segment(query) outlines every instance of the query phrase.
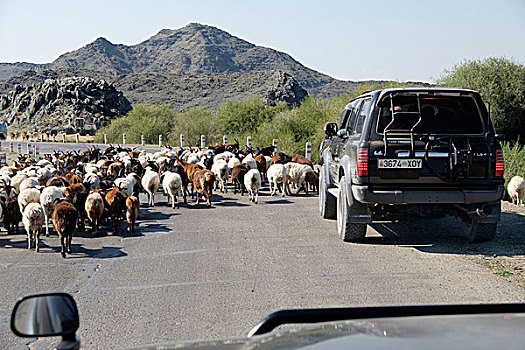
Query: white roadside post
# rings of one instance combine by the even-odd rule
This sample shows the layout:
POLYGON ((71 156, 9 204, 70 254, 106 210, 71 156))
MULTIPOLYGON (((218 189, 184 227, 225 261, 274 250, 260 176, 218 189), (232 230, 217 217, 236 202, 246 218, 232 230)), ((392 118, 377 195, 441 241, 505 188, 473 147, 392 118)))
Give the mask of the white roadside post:
POLYGON ((185 141, 184 134, 180 134, 180 147, 183 148, 185 147, 185 141))
POLYGON ((7 164, 6 157, 6 153, 0 153, 0 166, 6 166, 7 164))
POLYGON ((201 135, 200 139, 201 141, 201 148, 205 148, 206 147, 205 144, 205 135, 201 135))
POLYGON ((62 142, 65 143, 66 141, 66 139, 65 134, 62 134, 62 142))
POLYGON ((126 145, 127 141, 127 135, 125 134, 123 134, 123 145, 126 145))
POLYGON ((142 133, 141 138, 141 146, 145 146, 145 137, 142 133))
POLYGON ((38 162, 40 156, 39 147, 40 149, 38 142, 35 146, 34 151, 35 158, 38 162))
POLYGON ((105 132, 104 137, 104 144, 107 144, 107 135, 105 132))
POLYGON ((274 155, 277 155, 278 151, 278 139, 273 139, 274 155))
POLYGON ((228 138, 225 134, 223 137, 223 143, 225 146, 228 142, 228 138))
POLYGON ((27 155, 30 156, 31 154, 31 143, 29 142, 27 142, 26 147, 27 155))
POLYGON ((22 154, 22 146, 19 142, 17 145, 17 152, 18 154, 22 154))
POLYGON ((10 146, 9 146, 10 148, 10 152, 13 153, 14 153, 14 146, 13 142, 10 142, 10 146))
POLYGON ((44 140, 44 135, 42 134, 40 134, 40 142, 43 142, 44 140))
POLYGON ((159 147, 162 147, 163 141, 163 136, 161 135, 159 135, 158 141, 159 143, 159 147))
POLYGON ((56 134, 53 134, 52 137, 52 141, 55 142, 56 142, 56 134))
POLYGON ((79 136, 78 132, 75 136, 75 142, 78 143, 79 143, 79 136))
POLYGON ((247 136, 247 145, 248 149, 250 149, 251 151, 252 147, 252 140, 251 136, 247 136))
POLYGON ((311 160, 311 156, 312 148, 311 150, 312 144, 310 142, 306 142, 306 144, 305 157, 309 160, 311 160))

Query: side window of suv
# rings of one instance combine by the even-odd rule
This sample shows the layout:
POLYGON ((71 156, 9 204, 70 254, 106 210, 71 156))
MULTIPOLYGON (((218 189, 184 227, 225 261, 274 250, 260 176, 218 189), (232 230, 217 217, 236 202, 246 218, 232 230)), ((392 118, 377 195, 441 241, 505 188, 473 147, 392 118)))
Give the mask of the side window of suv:
POLYGON ((354 102, 353 102, 351 106, 351 113, 348 119, 348 122, 346 126, 347 129, 351 129, 353 131, 355 124, 356 119, 359 105, 361 101, 359 100, 354 102))
POLYGON ((371 99, 366 99, 368 100, 364 100, 360 107, 359 112, 357 115, 357 119, 355 124, 355 128, 353 128, 353 133, 356 134, 360 134, 362 131, 363 126, 366 118, 370 111, 371 103, 371 99))

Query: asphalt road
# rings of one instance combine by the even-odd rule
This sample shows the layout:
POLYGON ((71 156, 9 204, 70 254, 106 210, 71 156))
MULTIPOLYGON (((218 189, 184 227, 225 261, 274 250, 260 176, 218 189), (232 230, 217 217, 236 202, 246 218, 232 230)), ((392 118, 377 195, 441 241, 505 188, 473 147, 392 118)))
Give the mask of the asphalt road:
POLYGON ((134 347, 147 344, 221 338, 245 335, 261 319, 270 312, 286 308, 500 302, 525 302, 525 290, 469 259, 466 239, 461 236, 459 224, 450 219, 399 225, 375 225, 369 228, 365 243, 345 245, 336 235, 335 221, 321 220, 317 210, 317 196, 270 197, 265 186, 258 205, 251 204, 246 196, 214 194, 212 209, 191 202, 175 210, 167 206, 165 197, 158 195, 156 208, 141 208, 138 230, 135 234, 126 234, 123 223, 119 235, 108 235, 104 229, 96 238, 87 232, 78 232, 73 239, 73 254, 62 260, 57 236, 43 237, 40 254, 27 250, 25 234, 7 236, 5 231, 0 232, 0 349, 10 349, 46 349, 56 344, 55 339, 17 339, 9 330, 10 312, 16 299, 27 294, 52 291, 65 291, 73 295, 79 307, 81 319, 79 334, 84 349, 106 349, 134 347))

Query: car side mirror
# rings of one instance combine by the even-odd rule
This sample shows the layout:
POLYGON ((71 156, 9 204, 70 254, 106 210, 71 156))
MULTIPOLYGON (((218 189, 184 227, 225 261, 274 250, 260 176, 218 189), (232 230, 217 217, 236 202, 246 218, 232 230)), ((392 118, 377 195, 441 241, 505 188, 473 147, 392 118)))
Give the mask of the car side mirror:
POLYGON ((335 123, 326 123, 324 129, 326 138, 328 139, 336 135, 337 131, 337 124, 335 123))
POLYGON ((64 293, 51 293, 49 294, 43 294, 26 296, 18 300, 13 310, 11 318, 11 329, 16 336, 23 337, 43 337, 62 336, 62 342, 58 345, 56 349, 66 350, 67 349, 80 349, 80 340, 75 334, 79 327, 79 316, 77 307, 75 302, 71 295, 64 293))
POLYGON ((349 137, 349 132, 346 128, 342 129, 337 132, 337 136, 344 139, 349 137))

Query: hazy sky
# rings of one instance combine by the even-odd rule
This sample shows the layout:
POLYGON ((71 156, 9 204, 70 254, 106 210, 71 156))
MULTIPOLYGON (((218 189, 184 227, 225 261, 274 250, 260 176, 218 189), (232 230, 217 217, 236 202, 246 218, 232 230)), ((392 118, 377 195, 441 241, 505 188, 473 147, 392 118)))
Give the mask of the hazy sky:
POLYGON ((38 63, 51 62, 64 52, 75 50, 101 36, 116 44, 137 44, 164 28, 177 29, 193 21, 213 25, 250 42, 288 53, 304 65, 340 79, 350 80, 381 79, 434 81, 447 69, 464 60, 494 56, 504 56, 525 64, 525 0, 446 0, 432 1, 392 0, 357 1, 303 0, 299 1, 275 0, 256 1, 248 0, 207 1, 193 0, 161 1, 155 0, 131 1, 91 0, 87 1, 31 0, 0 0, 0 62, 13 62, 22 61, 38 63))

